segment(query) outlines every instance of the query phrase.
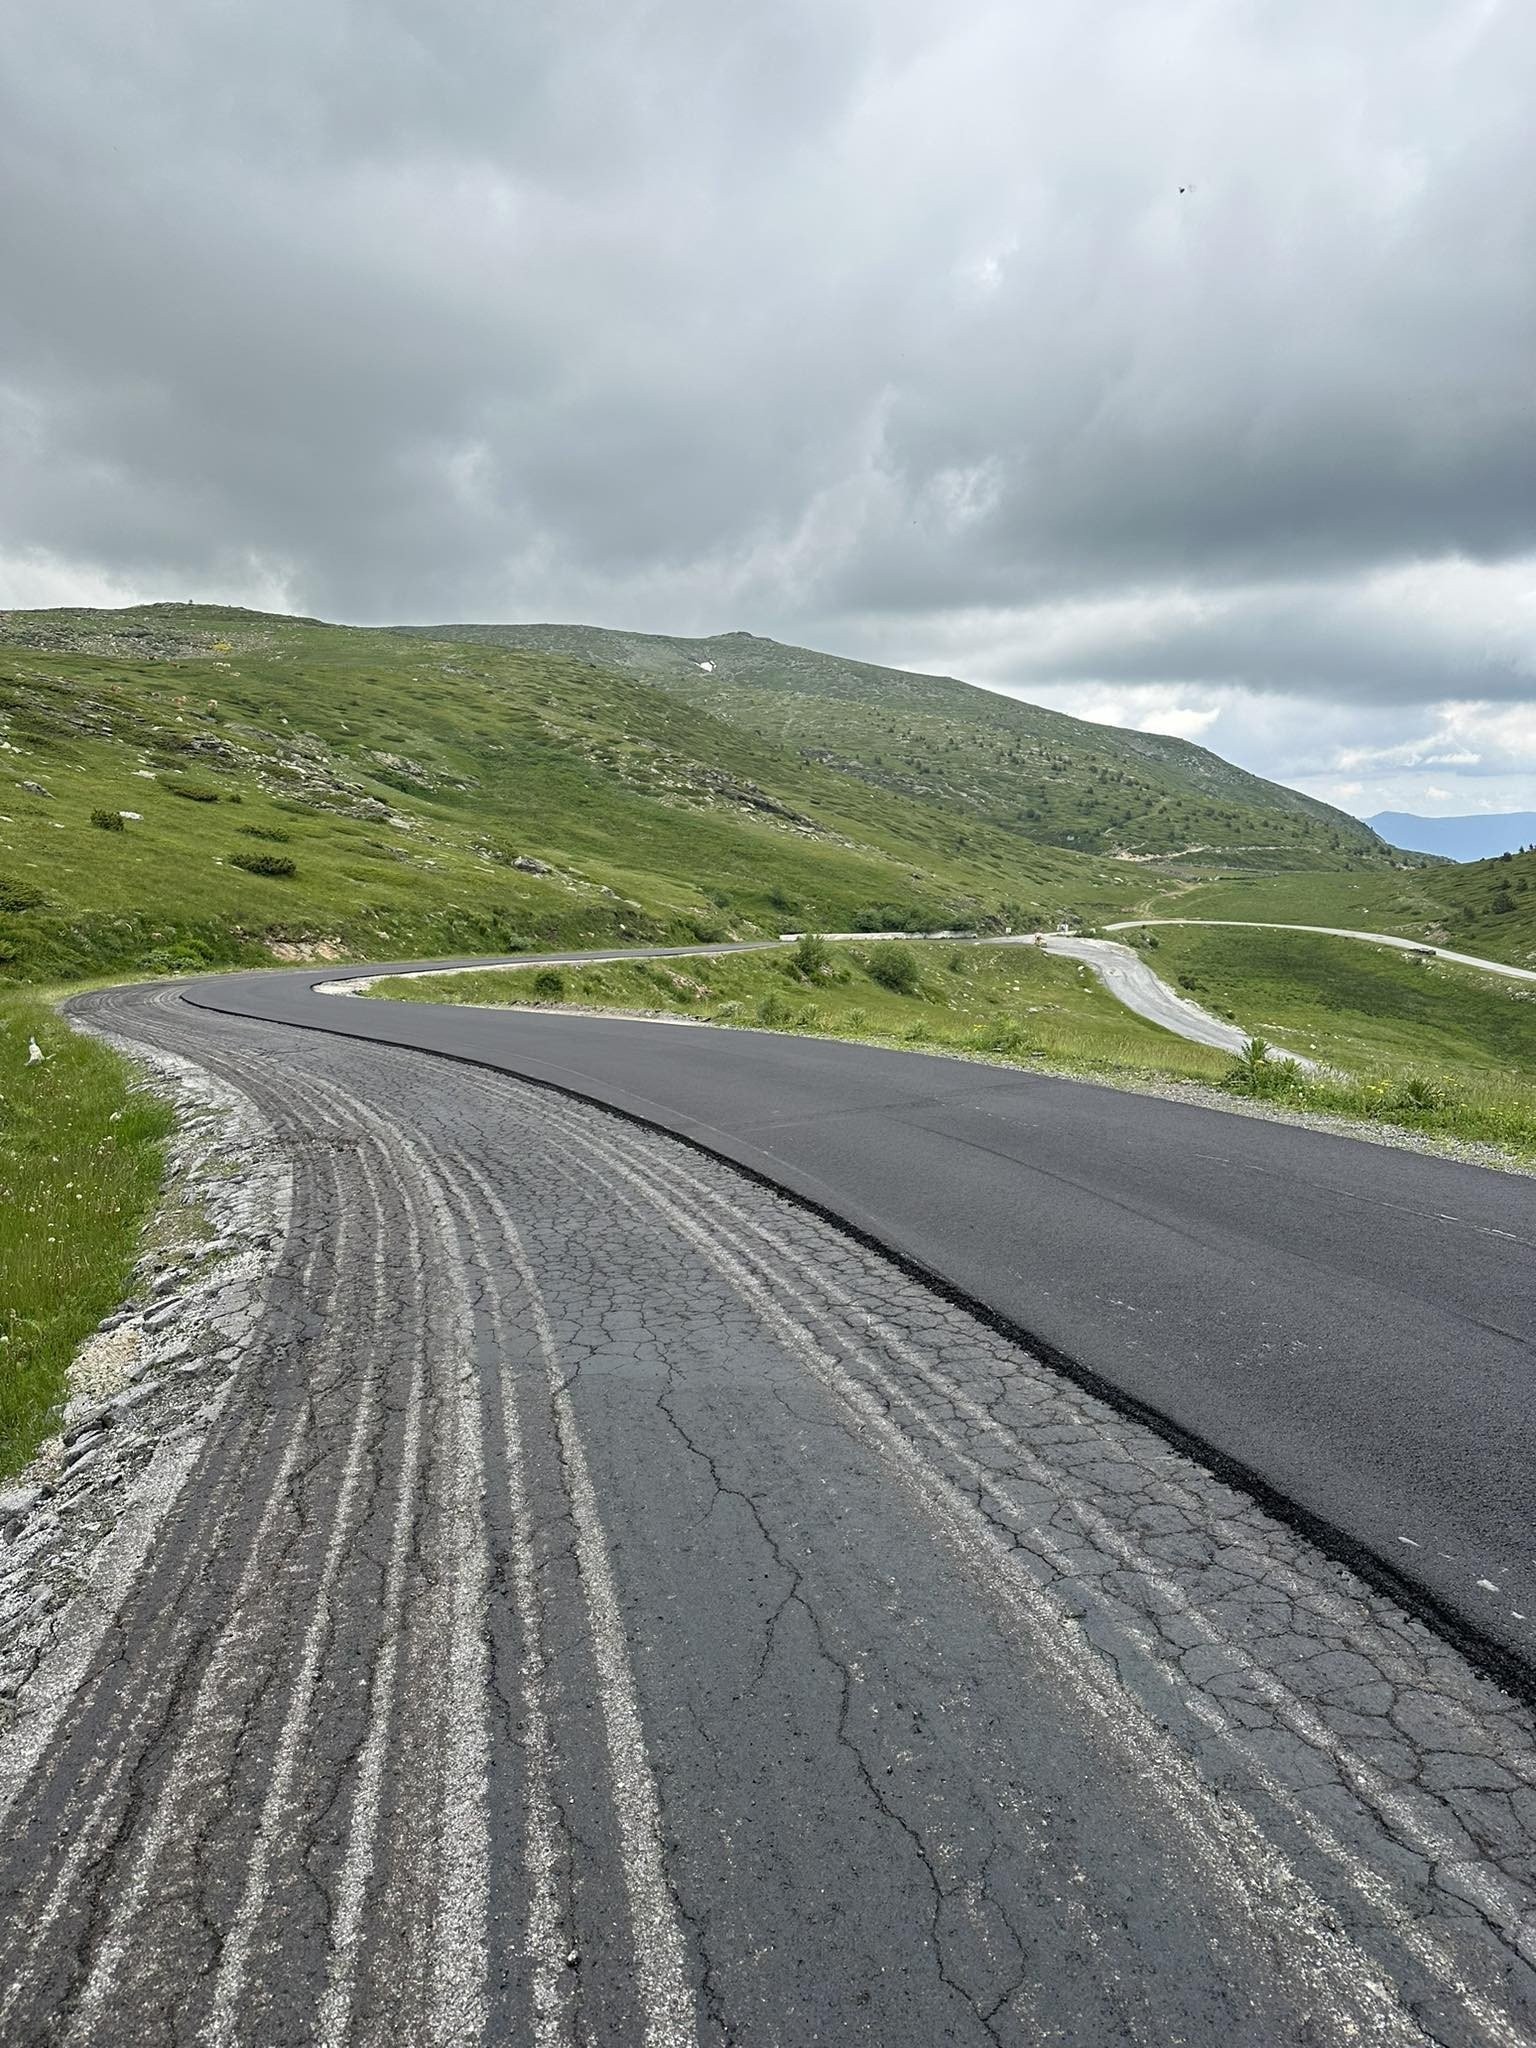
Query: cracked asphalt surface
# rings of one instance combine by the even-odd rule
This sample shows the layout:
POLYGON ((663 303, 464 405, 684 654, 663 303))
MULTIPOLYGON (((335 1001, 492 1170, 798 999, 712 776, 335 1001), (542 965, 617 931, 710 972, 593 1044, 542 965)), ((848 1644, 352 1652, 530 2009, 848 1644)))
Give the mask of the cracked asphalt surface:
POLYGON ((501 1009, 367 1001, 317 993, 323 973, 227 975, 188 990, 195 1005, 439 1053, 567 1088, 678 1133, 815 1203, 992 1312, 1096 1387, 1144 1414, 1448 1632, 1489 1669, 1536 1704, 1536 1201, 1531 1178, 1180 1102, 959 1059, 785 1035, 501 1009))
POLYGON ((1536 2040, 1536 1734, 1530 1714, 1422 1625, 1210 1473, 818 1215, 667 1137, 508 1075, 392 1048, 192 1010, 163 989, 89 998, 99 1022, 198 1062, 249 1096, 293 1150, 292 1218, 266 1317, 115 1623, 7 1815, 0 1861, 0 2038, 7 2043, 872 2043, 1525 2043, 1536 2040))

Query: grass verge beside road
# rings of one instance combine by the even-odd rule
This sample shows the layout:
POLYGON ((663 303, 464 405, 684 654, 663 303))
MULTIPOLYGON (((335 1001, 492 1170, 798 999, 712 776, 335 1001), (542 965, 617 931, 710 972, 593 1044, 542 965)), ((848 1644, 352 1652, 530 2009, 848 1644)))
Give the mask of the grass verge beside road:
POLYGON ((785 950, 743 955, 477 972, 382 981, 372 993, 384 999, 479 1004, 533 1004, 634 1012, 992 1058, 1120 1083, 1194 1081, 1285 1109, 1407 1128, 1436 1138, 1498 1146, 1526 1159, 1536 1155, 1536 1004, 1515 985, 1338 940, 1275 933, 1201 932, 1166 927, 1148 957, 1156 972, 1251 1032, 1328 1062, 1336 1070, 1307 1074, 1289 1064, 1245 1061, 1177 1037, 1128 1013, 1083 966, 1029 947, 960 946, 941 942, 828 943, 814 939, 785 950))
POLYGON ((124 1296, 143 1228, 160 1190, 173 1114, 167 1105, 133 1086, 126 1064, 102 1044, 71 1031, 49 1002, 35 991, 0 988, 0 1476, 21 1467, 46 1432, 63 1393, 68 1366, 78 1344, 124 1296), (29 1060, 32 1042, 44 1056, 29 1060))

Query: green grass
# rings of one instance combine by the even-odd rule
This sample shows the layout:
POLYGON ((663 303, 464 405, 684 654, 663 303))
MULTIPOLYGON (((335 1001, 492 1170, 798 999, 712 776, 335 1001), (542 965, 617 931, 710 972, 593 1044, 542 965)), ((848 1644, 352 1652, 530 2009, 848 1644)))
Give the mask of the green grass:
MULTIPOLYGON (((803 970, 792 947, 760 954, 606 963, 561 969, 562 991, 541 1000, 699 1019, 736 1027, 815 1033, 907 1047, 989 1054, 1092 1074, 1167 1074, 1213 1081, 1225 1065, 1222 1053, 1174 1037, 1126 1011, 1085 968, 1029 947, 955 946, 938 941, 907 944, 830 944, 822 971, 803 970), (910 955, 917 980, 911 992, 889 984, 907 977, 890 971, 892 954, 910 955)), ((383 1000, 497 1004, 540 1001, 532 972, 496 970, 381 982, 373 993, 383 1000)))
POLYGON ((0 969, 23 981, 262 963, 323 947, 325 957, 374 958, 776 932, 787 925, 1021 928, 1068 911, 1088 919, 1137 905, 1147 891, 1139 869, 1025 841, 1015 833, 835 770, 640 681, 564 656, 459 646, 211 607, 153 606, 122 613, 6 614, 0 628, 0 969), (131 812, 122 832, 96 827, 92 814, 131 812), (249 871, 289 860, 294 873, 249 871))
POLYGON ((1335 1071, 1304 1082, 1292 1070, 1276 1069, 1259 1091, 1306 1106, 1509 1146, 1524 1153, 1536 1150, 1536 986, 1357 941, 1289 932, 1167 926, 1149 929, 1149 965, 1196 1001, 1277 1046, 1316 1059, 1335 1071))
POLYGON ((168 1106, 131 1086, 127 1068, 108 1048, 71 1031, 39 994, 12 989, 0 992, 0 1475, 23 1464, 55 1416, 74 1349, 124 1294, 143 1228, 160 1188, 172 1116, 168 1106), (28 1042, 35 1039, 45 1055, 41 1063, 28 1064, 28 1042))
POLYGON ((1536 853, 1465 864, 1442 863, 1400 872, 1313 873, 1222 878, 1188 886, 1159 914, 1207 918, 1231 918, 1344 926, 1410 937, 1522 966, 1536 967, 1536 853))
POLYGON ((1129 1014, 1078 964, 1024 947, 834 944, 800 958, 795 949, 711 959, 618 962, 560 969, 543 988, 532 973, 502 970, 381 982, 372 993, 384 1000, 490 1004, 554 1003, 694 1018, 731 1026, 838 1036, 903 1047, 988 1055, 1096 1079, 1191 1079, 1293 1108, 1499 1145, 1521 1156, 1536 1156, 1536 999, 1489 977, 1339 941, 1285 934, 1163 930, 1150 964, 1214 1011, 1279 1044, 1348 1069, 1307 1075, 1289 1064, 1252 1068, 1216 1049, 1192 1044, 1129 1014), (894 971, 893 953, 908 956, 917 986, 894 971))

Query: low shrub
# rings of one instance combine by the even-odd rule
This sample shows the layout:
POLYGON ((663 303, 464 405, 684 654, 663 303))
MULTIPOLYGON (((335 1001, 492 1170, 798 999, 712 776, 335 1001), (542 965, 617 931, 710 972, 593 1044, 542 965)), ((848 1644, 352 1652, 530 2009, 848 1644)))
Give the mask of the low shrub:
POLYGON ((92 826, 102 830, 120 832, 125 830, 125 822, 119 811, 103 808, 93 808, 90 813, 89 821, 92 826))
POLYGON ((243 835, 267 842, 283 844, 291 843, 291 834, 285 830, 278 828, 253 825, 245 825, 235 829, 243 835))
POLYGON ((254 875, 272 878, 293 878, 297 873, 296 863, 290 857, 268 854, 239 852, 230 857, 232 865, 254 875))
POLYGON ((1444 1110, 1451 1104, 1450 1092, 1431 1078, 1419 1075, 1409 1075, 1401 1080, 1393 1091, 1386 1106, 1391 1110, 1403 1113, 1424 1113, 1444 1110))
POLYGON ((1292 1097, 1305 1093, 1305 1072, 1296 1062, 1284 1057, 1272 1057, 1272 1047, 1261 1037, 1250 1037, 1220 1080, 1220 1085, 1229 1092, 1270 1099, 1292 1097))
POLYGON ((162 779, 160 786, 166 792, 187 801, 210 804, 219 801, 219 791, 205 785, 183 780, 162 779))
POLYGON ((825 974, 831 963, 831 952, 826 940, 819 933, 805 932, 797 939, 790 957, 794 971, 802 978, 808 980, 818 979, 825 974))
POLYGON ((547 967, 539 970, 533 975, 531 985, 535 997, 541 1000, 556 1001, 564 997, 566 990, 565 976, 557 968, 547 967))
POLYGON ((920 991, 921 979, 918 959, 910 946, 900 941, 892 941, 873 948, 867 961, 867 971, 875 982, 893 994, 913 996, 920 991))

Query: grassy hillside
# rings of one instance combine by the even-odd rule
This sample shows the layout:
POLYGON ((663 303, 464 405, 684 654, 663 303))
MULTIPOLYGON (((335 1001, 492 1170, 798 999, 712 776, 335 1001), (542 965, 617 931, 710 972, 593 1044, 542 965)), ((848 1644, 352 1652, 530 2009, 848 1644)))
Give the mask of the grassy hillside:
POLYGON ((562 654, 624 671, 809 759, 902 796, 940 804, 951 815, 985 822, 1036 844, 1137 860, 1156 866, 1232 867, 1246 870, 1376 868, 1421 858, 1394 854, 1366 826, 1331 807, 1236 768, 1202 748, 1177 739, 1091 723, 969 686, 963 682, 858 663, 742 633, 689 640, 562 625, 457 626, 408 630, 468 642, 562 654))
POLYGON ((1528 852, 1465 865, 1438 864, 1395 874, 1372 872, 1235 877, 1184 886, 1170 915, 1303 922, 1368 929, 1419 939, 1522 966, 1536 967, 1536 853, 1528 852))
POLYGON ((0 615, 0 974, 20 980, 310 957, 417 956, 541 944, 749 935, 805 924, 852 928, 990 923, 1018 927, 1068 911, 1091 920, 1148 896, 1140 870, 1032 844, 970 813, 850 777, 644 682, 564 656, 452 645, 220 608, 166 605, 115 613, 57 612, 0 615))
POLYGON ((556 970, 507 969, 381 981, 370 993, 381 1000, 493 1004, 547 1003, 647 1012, 744 1027, 817 1033, 904 1046, 992 1053, 1021 1061, 1035 1059, 1089 1073, 1172 1074, 1214 1080, 1227 1063, 1221 1051, 1179 1039, 1125 1009, 1084 966, 1027 946, 995 947, 924 942, 829 943, 812 938, 795 947, 759 953, 596 964, 556 970))

